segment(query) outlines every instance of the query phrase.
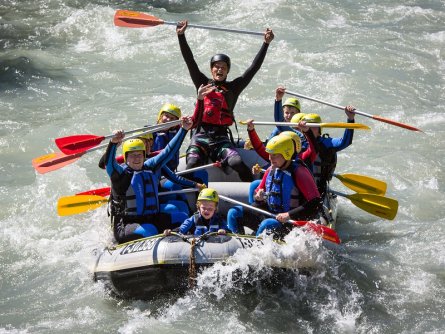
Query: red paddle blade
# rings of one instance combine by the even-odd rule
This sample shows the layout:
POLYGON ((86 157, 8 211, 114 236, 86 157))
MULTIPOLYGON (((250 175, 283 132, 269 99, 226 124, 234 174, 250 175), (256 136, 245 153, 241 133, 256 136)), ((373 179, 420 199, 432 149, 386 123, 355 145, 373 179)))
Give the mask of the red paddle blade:
POLYGON ((105 138, 104 136, 86 135, 76 135, 72 136, 64 137, 55 139, 55 142, 58 148, 64 153, 68 155, 73 154, 79 153, 83 152, 100 144, 105 138))
POLYGON ((340 244, 341 242, 339 237, 335 230, 326 226, 320 224, 316 224, 308 221, 294 221, 294 220, 290 222, 295 226, 299 226, 300 227, 305 226, 316 234, 320 236, 324 239, 333 242, 337 244, 340 244))
POLYGON ((111 188, 109 187, 105 187, 103 188, 99 188, 75 194, 78 195, 95 195, 105 197, 110 195, 111 188))
POLYGON ((116 26, 123 27, 140 28, 152 26, 156 26, 164 23, 164 21, 154 16, 139 12, 126 10, 117 10, 114 17, 114 25, 116 26))
POLYGON ((384 118, 379 116, 373 115, 372 117, 373 119, 393 125, 413 131, 423 132, 423 131, 415 127, 402 123, 392 120, 384 118))
POLYGON ((36 158, 32 160, 32 164, 36 171, 42 174, 59 169, 78 160, 84 153, 80 153, 72 155, 66 155, 62 152, 53 153, 49 154, 36 158))

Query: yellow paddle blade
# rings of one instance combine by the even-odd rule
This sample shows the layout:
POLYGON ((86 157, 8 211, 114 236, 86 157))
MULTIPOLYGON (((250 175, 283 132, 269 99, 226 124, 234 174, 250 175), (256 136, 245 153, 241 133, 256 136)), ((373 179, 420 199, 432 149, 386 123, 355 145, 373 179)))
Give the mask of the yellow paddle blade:
POLYGON ((349 174, 333 174, 339 180, 347 187, 359 193, 366 193, 380 195, 382 196, 386 194, 387 185, 385 182, 371 177, 357 174, 347 173, 349 174))
MULTIPOLYGON (((359 123, 350 123, 342 122, 338 122, 336 123, 319 123, 320 127, 327 128, 344 128, 348 129, 365 130, 370 130, 370 127, 366 125, 359 123)), ((309 123, 306 125, 310 126, 315 123, 309 123)))
POLYGON ((352 203, 363 210, 374 215, 385 219, 392 220, 394 219, 397 213, 398 209, 398 201, 394 199, 378 195, 372 194, 363 194, 355 193, 357 194, 348 195, 344 196, 351 200, 352 203))
POLYGON ((101 196, 93 195, 77 195, 75 196, 69 196, 60 198, 57 205, 57 211, 60 216, 64 216, 77 214, 93 210, 107 203, 108 199, 101 196))

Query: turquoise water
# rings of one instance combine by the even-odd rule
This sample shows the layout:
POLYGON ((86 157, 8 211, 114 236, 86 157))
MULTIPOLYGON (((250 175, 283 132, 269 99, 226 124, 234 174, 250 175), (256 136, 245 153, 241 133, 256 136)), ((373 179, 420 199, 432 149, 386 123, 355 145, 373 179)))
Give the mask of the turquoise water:
MULTIPOLYGON (((444 172, 445 4, 441 1, 248 1, 83 1, 79 0, 21 1, 4 0, 0 5, 0 169, 2 176, 0 183, 0 333, 116 332, 121 333, 193 333, 197 332, 248 333, 441 333, 445 326, 444 172), (180 53, 174 27, 163 25, 142 30, 113 27, 113 16, 116 9, 129 9, 147 12, 168 21, 187 19, 192 23, 258 31, 271 27, 276 35, 261 69, 239 99, 236 110, 237 119, 272 120, 274 91, 279 83, 292 91, 340 105, 354 104, 361 111, 420 127, 425 133, 417 133, 359 116, 357 120, 372 127, 372 132, 356 131, 353 145, 339 155, 338 173, 357 173, 381 179, 388 183, 388 196, 399 200, 399 213, 394 221, 382 220, 359 209, 346 199, 340 200, 338 232, 345 245, 345 252, 334 256, 319 248, 314 240, 295 240, 287 251, 315 264, 317 273, 309 278, 296 274, 278 288, 241 291, 227 282, 215 280, 215 270, 202 275, 197 289, 179 299, 148 302, 116 300, 109 296, 100 284, 93 283, 91 273, 95 251, 110 242, 109 222, 104 208, 83 215, 59 217, 55 209, 59 197, 107 185, 107 176, 96 167, 101 152, 90 153, 62 169, 43 175, 37 174, 30 163, 32 159, 56 150, 54 138, 83 133, 106 135, 119 128, 130 129, 154 123, 161 104, 168 101, 179 105, 187 115, 193 112, 195 92, 180 53)), ((261 44, 261 37, 189 28, 186 34, 199 66, 206 71, 210 56, 221 51, 232 56, 232 68, 229 79, 240 75, 250 64, 261 44)), ((303 111, 317 111, 326 122, 345 121, 343 111, 301 99, 303 111)), ((221 269, 224 274, 253 262, 263 269, 261 259, 277 254, 248 254, 237 263, 221 269)), ((331 185, 336 190, 349 192, 335 179, 331 185)), ((272 129, 258 126, 259 132, 264 138, 272 129)), ((328 131, 333 136, 341 136, 341 129, 328 131)), ((246 137, 245 127, 239 126, 240 137, 246 137)))

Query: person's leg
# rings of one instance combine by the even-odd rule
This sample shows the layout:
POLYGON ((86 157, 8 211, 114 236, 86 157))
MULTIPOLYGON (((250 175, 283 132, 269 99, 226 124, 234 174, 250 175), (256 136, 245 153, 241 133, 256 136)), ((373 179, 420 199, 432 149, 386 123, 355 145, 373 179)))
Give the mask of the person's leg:
POLYGON ((256 236, 260 236, 265 230, 272 231, 276 230, 282 227, 282 224, 277 220, 273 218, 268 218, 264 220, 263 220, 259 226, 257 231, 256 236))
POLYGON ((232 147, 228 147, 223 149, 221 154, 222 160, 226 164, 236 171, 243 182, 253 182, 253 176, 251 170, 243 162, 241 157, 237 151, 232 147))
POLYGON ((229 229, 234 233, 237 234, 237 233, 244 234, 244 228, 240 222, 242 220, 243 214, 243 207, 241 206, 236 206, 229 209, 227 215, 227 221, 229 229))
POLYGON ((186 169, 190 169, 196 167, 204 165, 207 161, 209 148, 209 139, 205 133, 198 133, 192 136, 191 142, 186 152, 186 169))

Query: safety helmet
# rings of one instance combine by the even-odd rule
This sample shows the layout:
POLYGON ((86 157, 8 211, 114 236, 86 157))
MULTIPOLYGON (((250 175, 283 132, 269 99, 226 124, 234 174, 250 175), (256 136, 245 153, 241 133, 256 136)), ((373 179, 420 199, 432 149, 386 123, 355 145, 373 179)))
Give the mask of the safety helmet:
POLYGON ((153 140, 154 138, 153 139, 153 134, 151 133, 145 133, 142 131, 140 132, 135 133, 135 135, 139 135, 136 137, 138 138, 149 140, 153 140))
POLYGON ((217 205, 219 201, 219 197, 216 190, 212 188, 206 188, 200 191, 197 199, 198 201, 203 200, 211 201, 216 203, 217 205))
POLYGON ((178 118, 178 119, 181 118, 182 112, 181 114, 181 109, 177 106, 173 104, 169 103, 165 103, 159 111, 157 121, 158 121, 158 123, 161 118, 163 113, 168 113, 178 118))
POLYGON ((308 114, 305 114, 305 115, 302 120, 307 122, 308 123, 320 123, 322 122, 321 118, 318 114, 312 113, 308 114))
POLYGON ((287 106, 295 107, 300 113, 301 108, 299 100, 296 98, 294 98, 290 97, 292 98, 287 98, 282 106, 282 107, 287 106))
POLYGON ((227 64, 228 70, 230 72, 231 62, 230 57, 224 54, 217 54, 213 56, 210 61, 210 68, 212 68, 214 64, 214 63, 219 62, 224 62, 227 64))
POLYGON ((289 136, 283 135, 278 135, 269 140, 269 141, 266 146, 266 152, 270 154, 281 154, 284 158, 286 161, 291 160, 295 152, 295 147, 294 142, 289 136))
POLYGON ((286 136, 290 138, 291 138, 294 143, 294 148, 296 153, 299 153, 301 150, 301 139, 299 135, 293 131, 284 131, 279 134, 279 135, 286 136))
POLYGON ((293 116, 291 120, 291 123, 298 123, 307 115, 304 113, 298 113, 294 115, 293 116))
POLYGON ((127 154, 128 152, 139 151, 143 151, 145 157, 146 151, 146 150, 144 142, 140 139, 134 138, 135 139, 130 139, 125 141, 123 144, 122 149, 122 153, 124 157, 124 162, 126 162, 127 154))

